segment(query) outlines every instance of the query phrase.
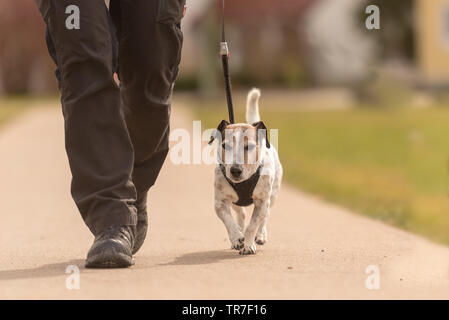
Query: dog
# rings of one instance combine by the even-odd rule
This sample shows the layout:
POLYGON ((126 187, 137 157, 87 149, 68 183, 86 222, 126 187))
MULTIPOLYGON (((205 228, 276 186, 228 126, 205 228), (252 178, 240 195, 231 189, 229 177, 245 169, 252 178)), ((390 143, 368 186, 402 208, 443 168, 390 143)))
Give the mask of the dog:
POLYGON ((252 89, 247 96, 246 117, 246 123, 231 124, 224 119, 212 134, 209 144, 216 140, 220 140, 217 149, 217 164, 215 168, 215 181, 214 185, 215 191, 214 201, 216 214, 224 224, 227 230, 231 244, 231 249, 239 250, 240 255, 256 254, 256 243, 261 246, 267 242, 267 221, 269 216, 270 208, 276 200, 281 184, 283 169, 276 149, 270 144, 265 123, 260 120, 259 107, 260 90, 252 89), (245 207, 254 204, 252 216, 248 225, 245 230, 245 207), (235 220, 231 212, 231 207, 235 213, 235 220))

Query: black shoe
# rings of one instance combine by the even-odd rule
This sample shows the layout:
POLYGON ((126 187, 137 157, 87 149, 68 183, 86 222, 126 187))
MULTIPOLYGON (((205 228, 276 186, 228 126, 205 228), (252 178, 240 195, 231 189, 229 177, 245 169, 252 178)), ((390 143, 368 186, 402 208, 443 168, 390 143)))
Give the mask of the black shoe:
POLYGON ((96 237, 92 246, 88 253, 85 266, 87 268, 125 268, 133 265, 134 261, 132 255, 132 250, 134 243, 135 227, 127 226, 120 227, 110 227, 105 230, 96 237))
POLYGON ((137 213, 138 219, 136 229, 136 238, 133 249, 132 254, 136 254, 143 244, 147 234, 148 225, 147 210, 147 191, 142 196, 137 199, 136 203, 137 213))

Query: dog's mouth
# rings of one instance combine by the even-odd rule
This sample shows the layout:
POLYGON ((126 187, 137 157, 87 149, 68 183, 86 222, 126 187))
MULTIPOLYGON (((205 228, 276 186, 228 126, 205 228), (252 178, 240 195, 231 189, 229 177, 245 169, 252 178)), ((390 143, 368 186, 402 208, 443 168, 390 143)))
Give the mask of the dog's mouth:
POLYGON ((242 177, 234 177, 232 176, 227 178, 231 179, 230 180, 237 183, 242 181, 245 179, 242 177))

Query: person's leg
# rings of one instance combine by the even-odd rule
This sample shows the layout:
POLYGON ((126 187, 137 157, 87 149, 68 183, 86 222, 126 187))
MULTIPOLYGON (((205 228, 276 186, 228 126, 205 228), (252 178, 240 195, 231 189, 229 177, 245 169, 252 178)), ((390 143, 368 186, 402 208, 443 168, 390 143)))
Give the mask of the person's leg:
POLYGON ((47 42, 58 67, 58 77, 65 124, 65 143, 71 170, 73 176, 71 189, 74 200, 86 224, 96 236, 108 228, 120 226, 135 226, 137 222, 136 209, 134 205, 136 198, 136 191, 131 178, 134 162, 132 146, 121 108, 119 89, 113 79, 113 42, 111 37, 109 15, 103 0, 79 0, 75 2, 68 0, 36 0, 48 27, 47 42), (79 8, 80 18, 80 29, 67 28, 66 21, 73 11, 66 9, 74 3, 79 8))
POLYGON ((180 26, 185 0, 111 0, 112 16, 117 25, 119 42, 119 73, 125 118, 134 148, 135 158, 133 177, 133 181, 139 194, 146 192, 155 182, 168 151, 168 143, 170 108, 170 101, 173 85, 177 75, 181 54, 183 37, 180 26), (117 6, 119 6, 120 16, 115 15, 117 6))
MULTIPOLYGON (((185 0, 112 0, 110 11, 118 30, 119 48, 119 76, 121 83, 121 92, 126 122, 135 152, 134 167, 132 178, 137 190, 137 204, 139 220, 138 224, 137 243, 142 244, 146 230, 146 194, 148 190, 155 182, 168 152, 170 101, 174 82, 177 76, 180 61, 183 38, 180 25, 184 10, 185 0)), ((141 246, 136 243, 135 252, 141 246)))

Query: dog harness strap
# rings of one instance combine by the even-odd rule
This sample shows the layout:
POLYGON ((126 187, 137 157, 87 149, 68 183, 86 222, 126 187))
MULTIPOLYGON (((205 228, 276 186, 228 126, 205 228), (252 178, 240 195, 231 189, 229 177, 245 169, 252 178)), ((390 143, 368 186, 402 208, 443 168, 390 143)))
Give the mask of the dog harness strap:
POLYGON ((261 175, 262 165, 260 165, 255 173, 251 177, 244 181, 237 183, 232 182, 226 175, 226 171, 224 166, 220 164, 220 167, 224 177, 237 194, 239 200, 233 204, 244 207, 253 204, 253 193, 261 175))

